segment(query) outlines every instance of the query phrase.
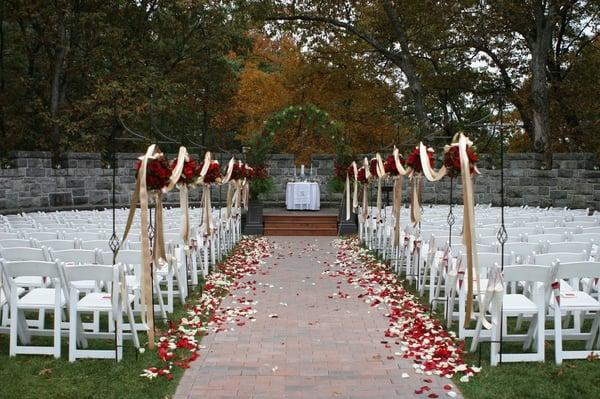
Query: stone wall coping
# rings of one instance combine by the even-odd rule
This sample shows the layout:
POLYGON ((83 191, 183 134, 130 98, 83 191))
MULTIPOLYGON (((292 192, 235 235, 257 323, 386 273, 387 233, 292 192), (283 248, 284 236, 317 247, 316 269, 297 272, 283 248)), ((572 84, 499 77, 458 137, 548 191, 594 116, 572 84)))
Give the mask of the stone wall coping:
POLYGON ((48 151, 10 151, 9 153, 9 157, 10 159, 19 158, 36 158, 47 159, 52 158, 52 153, 48 151))
POLYGON ((64 154, 63 154, 61 158, 66 159, 87 160, 101 160, 101 154, 99 153, 77 152, 68 152, 64 154))

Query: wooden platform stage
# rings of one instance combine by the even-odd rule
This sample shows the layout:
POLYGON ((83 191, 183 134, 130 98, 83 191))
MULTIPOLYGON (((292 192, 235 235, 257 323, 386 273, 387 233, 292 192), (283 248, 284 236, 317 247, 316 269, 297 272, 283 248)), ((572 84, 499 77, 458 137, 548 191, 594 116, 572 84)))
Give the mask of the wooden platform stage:
POLYGON ((325 208, 318 211, 289 211, 284 208, 268 208, 263 210, 264 228, 264 234, 274 236, 334 236, 338 235, 338 210, 325 208))

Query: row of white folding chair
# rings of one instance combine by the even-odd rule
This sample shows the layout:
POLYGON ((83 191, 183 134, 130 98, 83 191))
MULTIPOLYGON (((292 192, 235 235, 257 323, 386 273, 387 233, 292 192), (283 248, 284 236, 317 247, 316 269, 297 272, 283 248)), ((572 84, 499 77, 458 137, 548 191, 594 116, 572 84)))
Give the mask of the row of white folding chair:
MULTIPOLYGON (((544 265, 518 265, 505 267, 503 276, 505 287, 508 282, 519 283, 528 282, 533 291, 529 294, 516 292, 507 293, 496 299, 492 305, 491 364, 496 365, 501 357, 503 361, 545 361, 545 339, 554 339, 555 361, 559 366, 564 359, 585 359, 595 352, 593 346, 596 341, 596 353, 600 348, 600 344, 597 340, 600 326, 600 302, 581 289, 579 281, 583 279, 590 280, 600 278, 600 262, 581 261, 565 262, 555 261, 552 267, 544 265), (499 353, 500 349, 498 343, 501 335, 503 340, 519 340, 524 341, 523 349, 529 348, 535 333, 536 351, 532 353, 499 353), (507 317, 520 317, 529 316, 531 320, 527 335, 508 334, 507 317), (581 313, 588 314, 593 321, 589 332, 568 330, 564 330, 564 325, 568 325, 571 317, 576 321, 581 313), (563 340, 585 341, 585 350, 564 350, 563 340), (552 281, 568 280, 574 282, 571 287, 561 286, 557 293, 550 287, 552 281), (553 331, 545 331, 547 309, 551 310, 550 314, 553 315, 554 327, 553 331)), ((475 340, 472 350, 477 346, 477 340, 475 340)))
POLYGON ((127 291, 118 266, 84 265, 65 268, 61 262, 29 261, 17 261, 11 262, 1 259, 0 263, 10 306, 10 355, 25 354, 50 354, 58 358, 61 352, 62 312, 64 308, 69 308, 69 360, 74 361, 78 358, 114 358, 118 361, 122 358, 123 320, 123 312, 127 312, 131 333, 129 337, 133 339, 135 347, 140 348, 131 305, 134 297, 123 298, 120 294, 127 291), (114 321, 116 331, 87 333, 83 328, 79 313, 101 312, 109 314, 109 326, 114 321), (28 327, 24 314, 25 310, 44 312, 48 310, 54 310, 54 326, 52 332, 41 327, 34 329, 28 327), (20 296, 12 279, 26 276, 43 277, 51 281, 52 287, 36 288, 20 296), (105 350, 92 350, 78 349, 77 344, 87 347, 87 338, 103 338, 116 338, 115 349, 105 350), (107 286, 109 291, 89 293, 80 298, 81 293, 76 287, 74 282, 92 280, 98 284, 107 286), (49 332, 54 336, 53 345, 49 347, 29 346, 32 335, 45 335, 49 332), (19 339, 23 345, 17 344, 19 339))

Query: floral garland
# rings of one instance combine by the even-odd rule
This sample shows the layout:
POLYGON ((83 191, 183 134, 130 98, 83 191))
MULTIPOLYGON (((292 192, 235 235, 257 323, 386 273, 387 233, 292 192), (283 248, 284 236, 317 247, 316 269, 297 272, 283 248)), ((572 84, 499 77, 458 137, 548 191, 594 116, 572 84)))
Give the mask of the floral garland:
MULTIPOLYGON (((172 172, 171 166, 169 162, 163 154, 158 154, 160 155, 156 158, 148 160, 147 164, 146 183, 149 190, 154 190, 156 191, 161 190, 168 185, 172 172)), ((135 175, 137 179, 142 163, 142 160, 137 160, 134 166, 136 172, 135 175)))
MULTIPOLYGON (((384 163, 384 169, 386 174, 390 176, 399 176, 400 174, 396 166, 396 163, 393 155, 389 155, 386 159, 384 163)), ((401 156, 399 157, 401 165, 406 165, 406 160, 401 156)))
POLYGON ((255 176, 255 172, 253 168, 249 165, 245 163, 244 162, 241 169, 242 177, 248 180, 252 180, 255 176))
MULTIPOLYGON (((169 380, 173 379, 172 367, 189 368, 189 363, 196 360, 199 356, 198 350, 201 349, 199 340, 208 330, 212 325, 214 331, 224 330, 221 326, 227 322, 227 318, 217 315, 222 299, 232 290, 240 288, 246 288, 249 283, 245 283, 238 281, 243 278, 257 273, 265 258, 270 256, 271 246, 265 238, 245 239, 240 242, 234 252, 225 262, 217 267, 218 271, 207 276, 201 298, 194 303, 183 305, 187 311, 187 316, 177 321, 168 321, 168 331, 163 333, 159 340, 157 354, 160 364, 143 370, 141 377, 152 379, 159 377, 163 377, 169 380)), ((245 306, 239 314, 253 314, 245 306)), ((227 315, 228 311, 224 309, 223 313, 227 315)))
POLYGON ((243 179, 243 170, 244 164, 240 164, 239 162, 235 162, 233 166, 232 172, 231 175, 231 180, 238 181, 242 179, 243 179))
POLYGON ((371 178, 375 178, 378 176, 378 172, 377 169, 378 163, 377 158, 372 158, 369 162, 369 170, 371 177, 371 178))
POLYGON ((369 182, 369 181, 366 177, 366 171, 364 166, 363 166, 359 168, 357 172, 357 181, 362 184, 368 184, 369 182))
MULTIPOLYGON (((453 177, 458 176, 461 172, 461 164, 459 151, 459 147, 455 145, 454 146, 450 146, 444 155, 443 164, 446 168, 448 176, 453 177)), ((471 147, 467 147, 467 155, 469 159, 470 168, 470 172, 472 175, 475 171, 475 165, 478 159, 477 155, 471 147)))
MULTIPOLYGON (((406 160, 406 165, 410 168, 416 173, 422 173, 422 166, 420 158, 420 152, 419 147, 415 147, 415 148, 409 155, 406 160)), ((429 160, 431 166, 433 167, 434 163, 434 156, 432 148, 428 148, 427 153, 429 160)))
MULTIPOLYGON (((339 268, 323 273, 337 279, 342 278, 363 292, 357 296, 373 307, 384 304, 389 310, 385 317, 389 318, 389 327, 385 332, 385 337, 391 339, 400 348, 396 355, 405 358, 412 358, 414 362, 413 368, 417 374, 436 375, 452 378, 457 373, 463 374, 460 381, 465 382, 472 376, 479 372, 479 368, 466 365, 463 358, 463 342, 457 341, 455 333, 446 331, 441 322, 430 315, 427 308, 419 302, 418 298, 403 288, 396 274, 386 265, 378 260, 367 250, 361 247, 357 238, 336 241, 338 250, 336 262, 339 268)), ((383 340, 386 347, 391 348, 389 340, 383 340)))
POLYGON ((253 174, 252 178, 257 179, 265 179, 269 178, 269 176, 268 169, 263 165, 255 165, 251 168, 253 169, 253 174))
POLYGON ((349 181, 353 181, 355 177, 354 172, 354 167, 355 166, 351 165, 347 168, 347 177, 351 180, 349 181))
MULTIPOLYGON (((179 179, 178 184, 185 185, 191 185, 195 183, 197 179, 200 175, 200 169, 197 168, 195 160, 189 157, 189 160, 184 162, 183 170, 179 179)), ((177 164, 178 160, 177 158, 171 163, 171 168, 174 169, 177 164)))
MULTIPOLYGON (((203 180, 203 184, 211 184, 220 183, 222 178, 221 170, 218 161, 211 161, 203 180)), ((204 166, 204 162, 201 162, 198 166, 198 175, 204 166)))

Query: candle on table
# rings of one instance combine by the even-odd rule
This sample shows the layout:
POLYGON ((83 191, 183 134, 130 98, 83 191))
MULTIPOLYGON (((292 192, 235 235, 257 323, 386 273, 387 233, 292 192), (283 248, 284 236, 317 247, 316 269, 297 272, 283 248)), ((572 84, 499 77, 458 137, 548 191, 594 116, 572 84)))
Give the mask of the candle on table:
POLYGON ((313 167, 311 162, 310 169, 310 176, 313 176, 313 167))
POLYGON ((304 173, 304 164, 302 164, 301 167, 301 172, 300 172, 303 177, 304 173))

